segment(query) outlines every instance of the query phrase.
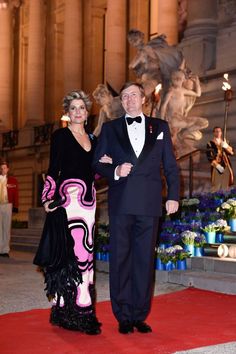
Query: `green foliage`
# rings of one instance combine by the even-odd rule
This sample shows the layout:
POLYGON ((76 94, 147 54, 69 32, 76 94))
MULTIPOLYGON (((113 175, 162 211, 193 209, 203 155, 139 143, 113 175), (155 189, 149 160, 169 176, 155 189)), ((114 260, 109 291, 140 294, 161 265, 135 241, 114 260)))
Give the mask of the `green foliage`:
POLYGON ((109 241, 109 225, 104 223, 98 223, 96 227, 94 243, 94 251, 97 252, 104 252, 108 251, 109 241))

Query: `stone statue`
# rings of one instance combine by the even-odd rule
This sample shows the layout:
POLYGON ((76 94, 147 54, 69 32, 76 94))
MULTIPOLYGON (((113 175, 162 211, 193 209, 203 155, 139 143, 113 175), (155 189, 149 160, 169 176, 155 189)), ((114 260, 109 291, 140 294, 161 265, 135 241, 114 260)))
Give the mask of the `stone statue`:
MULTIPOLYGON (((160 111, 161 117, 169 122, 174 146, 176 151, 176 155, 180 156, 193 150, 194 148, 194 141, 200 140, 202 136, 201 130, 208 126, 208 120, 201 117, 190 116, 189 113, 195 102, 196 98, 201 96, 201 89, 198 77, 192 74, 186 66, 185 60, 180 50, 175 46, 168 45, 164 34, 155 37, 145 44, 144 41, 144 34, 138 30, 134 29, 129 31, 128 36, 129 43, 137 49, 136 55, 130 63, 129 68, 133 70, 139 82, 143 84, 147 101, 147 108, 145 113, 150 113, 150 107, 153 107, 154 91, 158 83, 162 83, 161 99, 156 106, 160 111)), ((158 117, 158 112, 154 115, 158 117)))
POLYGON ((129 65, 129 69, 133 70, 139 81, 143 84, 145 90, 145 94, 148 98, 154 90, 158 83, 162 83, 163 92, 167 92, 170 83, 171 73, 179 68, 183 60, 183 56, 180 50, 175 46, 169 46, 166 40, 166 36, 162 34, 152 39, 145 44, 144 41, 144 33, 135 29, 133 29, 128 32, 128 40, 131 45, 137 49, 136 55, 129 65))
POLYGON ((113 97, 107 86, 103 84, 99 84, 96 88, 92 94, 95 100, 101 107, 99 114, 98 122, 96 127, 94 131, 94 135, 99 136, 101 129, 103 123, 109 120, 115 119, 121 116, 125 113, 123 108, 121 104, 120 98, 119 96, 113 97))
POLYGON ((201 130, 208 126, 208 120, 204 118, 189 115, 190 110, 194 104, 197 97, 200 97, 201 93, 201 89, 199 79, 198 77, 189 73, 187 77, 183 70, 177 70, 172 73, 171 78, 171 85, 163 100, 160 111, 161 115, 169 124, 172 136, 172 140, 178 157, 193 150, 194 148, 194 141, 199 141, 202 137, 201 130))

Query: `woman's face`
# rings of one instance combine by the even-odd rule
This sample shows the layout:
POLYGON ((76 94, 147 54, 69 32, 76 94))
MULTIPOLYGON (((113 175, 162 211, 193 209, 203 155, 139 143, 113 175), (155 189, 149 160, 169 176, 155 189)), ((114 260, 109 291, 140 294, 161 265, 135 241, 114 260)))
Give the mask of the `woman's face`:
POLYGON ((82 124, 87 120, 88 112, 86 108, 85 103, 80 99, 75 99, 71 101, 68 112, 68 115, 70 118, 71 123, 78 124, 82 124))

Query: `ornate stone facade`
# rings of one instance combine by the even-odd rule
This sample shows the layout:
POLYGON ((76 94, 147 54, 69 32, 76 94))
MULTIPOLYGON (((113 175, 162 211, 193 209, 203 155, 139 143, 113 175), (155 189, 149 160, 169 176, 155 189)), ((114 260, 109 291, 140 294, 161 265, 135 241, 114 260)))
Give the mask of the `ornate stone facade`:
MULTIPOLYGON (((18 177, 20 184, 20 211, 19 218, 27 218, 28 207, 37 206, 38 184, 38 176, 46 170, 48 162, 48 144, 34 145, 34 127, 46 124, 58 124, 62 113, 61 99, 67 91, 80 87, 91 94, 99 84, 108 82, 115 90, 119 90, 124 81, 135 78, 128 66, 135 54, 135 49, 128 45, 127 34, 130 29, 136 28, 143 32, 145 43, 156 33, 165 33, 169 44, 178 44, 193 72, 199 76, 203 95, 197 100, 191 112, 195 116, 209 119, 209 128, 205 129, 198 147, 204 147, 210 136, 214 125, 222 126, 225 106, 224 97, 221 87, 223 73, 228 71, 233 90, 236 84, 235 44, 236 36, 236 14, 235 1, 231 0, 104 0, 20 0, 18 1, 1 1, 0 15, 0 131, 19 130, 18 145, 11 149, 4 148, 2 155, 10 160, 12 172, 18 177)), ((228 136, 232 143, 236 145, 234 120, 236 108, 234 98, 229 107, 229 125, 228 136)), ((94 102, 93 113, 98 116, 99 106, 94 102)))

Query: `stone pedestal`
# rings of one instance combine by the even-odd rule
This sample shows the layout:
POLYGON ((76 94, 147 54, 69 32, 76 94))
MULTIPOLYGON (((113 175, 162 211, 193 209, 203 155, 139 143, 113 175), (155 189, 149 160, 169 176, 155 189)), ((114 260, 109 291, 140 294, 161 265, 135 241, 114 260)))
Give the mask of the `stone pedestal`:
POLYGON ((29 209, 29 213, 28 228, 31 229, 42 229, 44 224, 46 214, 43 207, 38 207, 40 208, 31 208, 29 209))

